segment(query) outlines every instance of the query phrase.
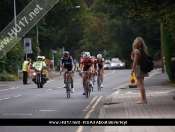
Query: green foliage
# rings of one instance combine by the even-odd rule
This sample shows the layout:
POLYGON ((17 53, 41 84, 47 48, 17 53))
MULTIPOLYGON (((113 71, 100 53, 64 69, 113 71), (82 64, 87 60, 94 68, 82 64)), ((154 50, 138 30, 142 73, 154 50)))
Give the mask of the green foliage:
MULTIPOLYGON (((175 83, 171 83, 168 85, 175 88, 175 83)), ((174 90, 174 92, 175 92, 175 91, 174 90)))
MULTIPOLYGON (((159 36, 159 26, 149 21, 143 20, 136 20, 128 19, 127 15, 127 11, 121 7, 119 7, 114 4, 114 6, 110 6, 103 2, 106 0, 94 0, 93 4, 90 8, 86 7, 84 0, 61 0, 38 22, 39 40, 39 45, 36 41, 36 24, 23 38, 32 38, 32 46, 33 54, 28 54, 28 57, 35 61, 38 54, 38 49, 36 48, 39 46, 41 50, 39 54, 46 57, 46 59, 50 59, 53 55, 52 50, 56 50, 58 51, 63 47, 68 51, 69 51, 73 58, 79 59, 80 55, 82 51, 89 51, 94 57, 99 53, 104 54, 104 49, 106 52, 105 58, 119 57, 124 61, 130 61, 130 53, 132 49, 132 44, 135 37, 139 36, 143 37, 146 41, 148 45, 151 56, 154 56, 154 59, 160 59, 160 42, 156 40, 159 36), (76 6, 80 6, 80 8, 75 8, 76 6)), ((13 1, 3 0, 0 3, 1 4, 8 8, 0 8, 1 13, 6 14, 2 19, 6 20, 6 24, 13 19, 13 1)), ((12 55, 7 55, 9 61, 5 63, 0 62, 0 69, 5 69, 7 64, 9 72, 14 72, 13 67, 16 69, 14 65, 9 63, 14 61, 12 55)), ((18 0, 17 5, 18 8, 17 13, 25 7, 31 0, 18 0)), ((54 55, 55 61, 55 65, 59 57, 62 57, 60 52, 54 55)), ((0 26, 4 27, 4 22, 0 22, 0 26)), ((132 2, 126 1, 132 4, 132 2)))
POLYGON ((5 71, 8 71, 6 72, 12 74, 17 75, 18 73, 18 69, 22 62, 23 62, 24 53, 23 49, 24 51, 23 45, 21 41, 20 41, 6 54, 5 65, 5 71))
POLYGON ((171 58, 175 56, 175 51, 174 53, 175 45, 175 44, 173 40, 171 34, 170 36, 170 32, 169 34, 164 26, 163 25, 162 34, 163 37, 162 38, 164 53, 166 67, 166 71, 171 81, 172 80, 174 83, 175 81, 175 62, 172 62, 171 58))
POLYGON ((11 74, 8 73, 4 71, 0 74, 0 81, 16 81, 20 79, 18 76, 11 74))
POLYGON ((6 56, 4 56, 0 61, 0 75, 5 69, 5 62, 6 56))

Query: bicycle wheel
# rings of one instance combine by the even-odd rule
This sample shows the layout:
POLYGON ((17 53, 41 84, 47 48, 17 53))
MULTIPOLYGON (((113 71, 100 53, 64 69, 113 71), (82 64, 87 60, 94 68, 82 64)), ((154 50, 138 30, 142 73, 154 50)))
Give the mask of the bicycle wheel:
POLYGON ((90 95, 90 93, 93 88, 94 87, 90 87, 89 86, 88 91, 89 97, 90 95))
MULTIPOLYGON (((93 86, 94 86, 95 83, 93 79, 93 86)), ((92 88, 91 86, 91 91, 93 91, 93 87, 92 88)))
POLYGON ((87 82, 86 84, 85 93, 87 99, 89 96, 89 82, 87 82))
POLYGON ((89 89, 85 88, 85 97, 88 98, 88 90, 89 89))
POLYGON ((66 87, 67 98, 70 98, 70 84, 68 83, 66 87))
POLYGON ((99 77, 98 76, 97 83, 98 91, 102 90, 101 89, 101 81, 99 77))

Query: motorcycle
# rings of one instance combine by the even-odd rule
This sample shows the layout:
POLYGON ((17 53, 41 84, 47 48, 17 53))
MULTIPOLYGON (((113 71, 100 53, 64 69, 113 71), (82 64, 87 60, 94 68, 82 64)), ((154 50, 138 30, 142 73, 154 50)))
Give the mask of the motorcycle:
POLYGON ((37 83, 37 87, 39 88, 43 88, 43 86, 46 82, 47 81, 46 78, 46 74, 44 73, 42 68, 34 68, 33 79, 32 80, 36 85, 37 83))

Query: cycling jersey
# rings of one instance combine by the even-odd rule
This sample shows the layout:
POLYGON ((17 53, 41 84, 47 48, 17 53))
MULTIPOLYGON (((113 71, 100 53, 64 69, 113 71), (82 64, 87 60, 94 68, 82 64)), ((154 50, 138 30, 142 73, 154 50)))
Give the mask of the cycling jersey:
POLYGON ((94 59, 92 58, 87 59, 83 58, 81 60, 81 64, 85 65, 84 66, 83 71, 87 71, 92 64, 94 64, 94 59))
POLYGON ((97 69, 97 60, 95 58, 94 63, 94 69, 97 69))
POLYGON ((63 58, 61 58, 60 63, 60 64, 64 65, 64 68, 67 68, 68 71, 71 71, 72 69, 72 65, 74 65, 72 57, 71 56, 67 59, 69 60, 67 60, 63 58))
POLYGON ((100 58, 102 59, 100 60, 97 59, 98 68, 101 69, 103 68, 104 62, 104 58, 100 58))
POLYGON ((94 59, 92 58, 87 59, 83 58, 81 60, 81 64, 83 64, 85 66, 92 66, 90 65, 94 64, 94 59))

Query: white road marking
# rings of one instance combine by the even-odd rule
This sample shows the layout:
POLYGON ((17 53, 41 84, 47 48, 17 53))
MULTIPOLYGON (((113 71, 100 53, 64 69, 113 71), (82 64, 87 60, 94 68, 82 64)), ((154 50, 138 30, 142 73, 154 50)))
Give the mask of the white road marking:
POLYGON ((114 69, 113 72, 106 74, 103 76, 107 76, 116 72, 115 71, 114 69))
POLYGON ((120 90, 119 88, 117 91, 110 95, 119 94, 120 90))
POLYGON ((47 112, 52 111, 59 111, 57 110, 36 110, 39 111, 49 111, 47 112))
POLYGON ((8 99, 10 99, 10 97, 6 98, 3 98, 3 100, 8 99))
POLYGON ((45 91, 49 91, 53 89, 48 89, 45 91))
POLYGON ((18 96, 13 96, 16 97, 20 97, 22 95, 16 95, 18 96))
POLYGON ((7 116, 11 115, 9 116, 13 115, 16 116, 17 115, 18 116, 23 115, 21 116, 25 115, 29 115, 27 116, 33 115, 30 113, 6 113, 2 115, 7 116))

